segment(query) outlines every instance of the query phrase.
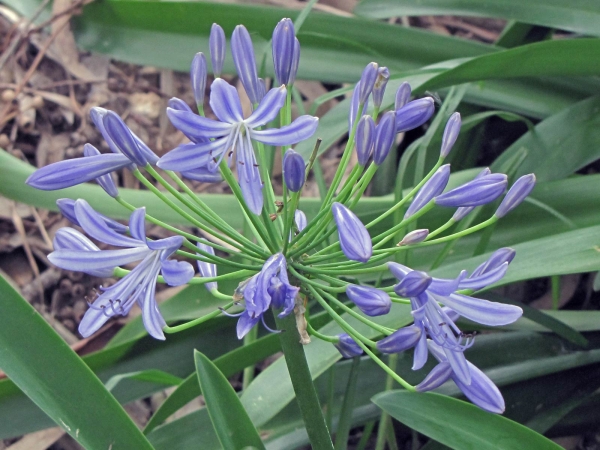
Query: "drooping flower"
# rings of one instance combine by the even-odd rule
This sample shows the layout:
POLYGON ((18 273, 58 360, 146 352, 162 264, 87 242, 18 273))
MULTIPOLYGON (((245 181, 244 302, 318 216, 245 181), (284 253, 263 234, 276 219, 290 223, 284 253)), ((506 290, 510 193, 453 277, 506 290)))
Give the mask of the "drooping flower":
POLYGON ((281 318, 289 315, 294 309, 296 296, 299 292, 299 288, 291 285, 287 273, 287 264, 284 255, 279 253, 270 257, 264 264, 261 271, 246 281, 239 293, 244 297, 245 311, 240 315, 237 325, 237 333, 238 339, 242 339, 261 319, 268 330, 268 328, 264 322, 263 314, 271 307, 282 310, 277 316, 281 318))
MULTIPOLYGON (((162 328, 166 325, 158 309, 155 298, 155 292, 157 276, 161 273, 168 285, 177 286, 187 283, 194 275, 194 270, 190 263, 167 259, 182 245, 183 238, 178 236, 152 241, 147 240, 144 228, 145 208, 139 208, 131 214, 129 224, 130 237, 118 233, 108 226, 102 217, 84 200, 77 200, 74 210, 77 220, 89 236, 107 244, 125 248, 117 250, 99 250, 93 247, 69 248, 62 245, 47 257, 55 265, 63 269, 91 273, 95 271, 111 271, 116 267, 138 261, 138 265, 129 273, 115 284, 104 289, 85 314, 78 328, 83 337, 89 336, 99 329, 110 317, 117 315, 126 315, 136 303, 140 306, 144 325, 149 334, 157 339, 164 339, 162 328)), ((62 232, 72 237, 74 232, 62 232)), ((86 244, 80 237, 79 242, 86 244)))
POLYGON ((349 209, 340 203, 334 202, 332 206, 333 217, 337 226, 340 245, 343 252, 348 259, 366 263, 370 258, 372 254, 372 242, 369 233, 358 217, 349 209))
POLYGON ((220 78, 214 81, 211 86, 210 105, 218 120, 214 120, 199 116, 189 111, 167 108, 167 113, 173 125, 195 142, 182 145, 171 151, 160 159, 158 166, 166 170, 187 171, 204 167, 215 173, 221 160, 229 151, 236 151, 240 186, 246 202, 253 213, 260 214, 263 206, 262 182, 252 143, 253 139, 268 145, 291 145, 310 137, 315 132, 318 122, 318 118, 306 115, 297 118, 289 125, 279 128, 260 130, 259 128, 275 118, 285 101, 286 91, 284 86, 272 89, 267 93, 257 108, 247 119, 243 118, 240 99, 235 88, 220 78))
POLYGON ((486 325, 493 326, 505 325, 515 321, 523 314, 520 307, 482 300, 461 294, 455 291, 466 289, 479 290, 500 280, 506 272, 509 263, 515 255, 511 249, 502 249, 493 254, 468 277, 465 270, 455 279, 445 279, 433 278, 424 272, 415 271, 398 263, 388 263, 389 270, 401 282, 393 288, 397 294, 410 299, 415 323, 407 330, 401 329, 378 342, 378 347, 382 352, 395 351, 403 351, 415 345, 414 370, 421 368, 427 360, 426 341, 427 336, 443 350, 444 356, 457 380, 466 385, 471 382, 471 372, 462 352, 472 344, 472 338, 463 334, 454 323, 457 315, 463 316, 470 320, 486 325))
POLYGON ((471 375, 471 381, 467 384, 460 380, 454 373, 448 361, 445 353, 439 345, 432 341, 428 341, 428 347, 430 351, 439 362, 422 382, 415 387, 417 391, 422 392, 429 391, 440 386, 451 378, 459 388, 472 403, 489 412, 497 414, 503 413, 505 409, 505 402, 497 386, 478 368, 467 360, 468 369, 471 375))
POLYGON ((34 172, 26 181, 28 185, 41 190, 56 190, 73 186, 96 179, 112 172, 126 167, 133 168, 137 165, 156 164, 158 158, 125 124, 114 112, 95 107, 91 109, 90 114, 92 120, 106 141, 113 153, 105 154, 95 154, 95 152, 88 152, 90 156, 57 162, 41 168, 34 172))

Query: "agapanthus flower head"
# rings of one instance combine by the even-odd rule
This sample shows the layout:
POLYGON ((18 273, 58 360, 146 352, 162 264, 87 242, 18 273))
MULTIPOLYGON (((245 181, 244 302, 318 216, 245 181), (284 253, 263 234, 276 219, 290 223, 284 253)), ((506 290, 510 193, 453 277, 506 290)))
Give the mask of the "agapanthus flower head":
POLYGON ((204 100, 207 77, 207 65, 205 56, 201 51, 194 56, 191 64, 190 73, 190 77, 192 90, 196 104, 199 108, 204 104, 204 100))
POLYGON ((535 186, 536 178, 534 174, 529 174, 521 177, 515 182, 506 195, 495 213, 495 214, 499 219, 503 217, 519 205, 529 194, 535 186))
POLYGON ((282 310, 277 316, 281 318, 289 315, 295 308, 295 299, 299 292, 299 288, 291 285, 287 273, 287 264, 284 255, 279 253, 270 257, 264 264, 261 271, 246 281, 240 292, 243 297, 245 305, 245 310, 240 316, 237 325, 237 335, 240 340, 260 321, 268 328, 264 322, 263 314, 271 307, 282 310))
POLYGON ((396 111, 399 110, 407 104, 410 99, 412 91, 409 82, 403 82, 398 89, 396 93, 395 100, 395 104, 394 108, 396 111))
MULTIPOLYGON (((208 278, 212 278, 217 276, 217 269, 216 264, 198 260, 197 263, 200 276, 208 278)), ((204 242, 198 242, 197 245, 198 249, 204 252, 214 256, 215 252, 213 247, 204 242)), ((218 288, 218 283, 214 281, 205 284, 206 289, 210 291, 218 288)))
POLYGON ((387 314, 391 308, 391 300, 388 294, 381 290, 368 286, 354 285, 352 284, 347 286, 346 293, 349 299, 365 314, 369 316, 377 316, 387 314))
POLYGON ((291 145, 310 137, 315 132, 318 122, 316 117, 305 115, 294 120, 291 124, 278 129, 274 128, 262 130, 258 129, 275 118, 285 101, 286 91, 284 86, 270 90, 247 120, 243 118, 241 103, 236 89, 221 78, 214 80, 211 86, 210 105, 218 120, 205 118, 188 111, 167 108, 167 114, 175 127, 194 140, 191 144, 184 144, 169 152, 160 159, 158 166, 166 170, 187 171, 200 168, 206 168, 213 173, 217 171, 221 160, 235 149, 238 166, 239 183, 247 205, 253 213, 260 214, 263 206, 262 182, 258 165, 253 148, 253 139, 268 145, 291 145))
POLYGON ((372 92, 373 101, 375 108, 380 108, 382 103, 385 90, 390 75, 389 71, 387 67, 379 67, 377 72, 377 76, 372 92))
POLYGON ((238 25, 234 30, 231 40, 231 49, 236 69, 245 90, 252 104, 258 104, 262 98, 260 95, 260 90, 256 66, 254 51, 251 38, 246 28, 242 25, 238 25))
POLYGON ((449 154, 457 139, 460 132, 461 124, 461 118, 460 113, 456 112, 452 114, 447 123, 443 133, 442 142, 440 153, 440 157, 445 157, 449 154))
POLYGON ((466 207, 483 205, 493 201, 501 195, 506 190, 507 182, 507 176, 504 174, 497 173, 487 175, 473 180, 447 192, 436 197, 435 202, 437 205, 449 207, 466 207))
POLYGON ((372 254, 372 242, 369 234, 365 226, 353 212, 345 206, 335 201, 332 206, 333 217, 337 226, 340 245, 343 252, 348 259, 366 263, 370 258, 372 254))
POLYGON ((440 167, 426 183, 421 188, 417 193, 406 212, 404 218, 405 219, 409 218, 420 210, 434 198, 442 193, 448 182, 450 175, 450 165, 447 164, 440 167))
POLYGON ((338 335, 339 339, 338 343, 334 344, 337 349, 344 358, 351 358, 362 355, 364 353, 361 347, 357 344, 355 340, 347 334, 343 333, 338 335))
POLYGON ((125 248, 117 250, 99 250, 69 249, 61 248, 51 253, 48 257, 53 264, 63 269, 83 272, 112 270, 116 267, 138 261, 140 262, 131 272, 112 286, 104 289, 85 314, 79 326, 80 332, 85 338, 98 330, 113 315, 126 315, 136 302, 140 306, 145 327, 149 334, 158 339, 164 339, 162 328, 166 325, 158 309, 155 298, 156 279, 160 272, 169 286, 178 286, 186 283, 194 276, 194 268, 188 263, 167 259, 183 244, 183 238, 178 236, 152 241, 147 241, 144 228, 145 208, 139 208, 131 214, 129 224, 130 237, 119 234, 106 225, 106 221, 83 200, 77 200, 74 210, 77 220, 87 234, 107 244, 125 248))
POLYGON ((220 77, 225 59, 226 49, 226 38, 222 27, 215 23, 213 23, 209 38, 209 45, 213 72, 215 77, 220 77))
POLYGON ((361 105, 365 104, 368 98, 372 91, 378 76, 378 67, 377 63, 371 62, 365 68, 362 73, 360 80, 360 86, 358 94, 358 101, 361 105))
POLYGON ((383 164, 390 151, 394 141, 396 133, 395 130, 395 114, 393 111, 389 111, 384 113, 379 122, 376 129, 376 134, 374 142, 373 159, 374 164, 379 165, 383 164))
POLYGON ((288 18, 283 18, 277 25, 274 30, 272 38, 272 50, 273 62, 275 73, 275 77, 279 85, 283 84, 288 85, 292 84, 295 80, 300 54, 300 46, 298 41, 295 36, 295 32, 293 22, 288 18))
POLYGON ((372 117, 368 115, 362 116, 357 125, 356 135, 355 138, 358 162, 363 167, 366 165, 372 153, 375 134, 375 124, 372 117))
POLYGON ((283 163, 283 178, 288 189, 292 192, 297 192, 301 190, 305 180, 305 163, 303 157, 298 153, 291 149, 290 149, 285 152, 283 163))
POLYGON ((429 97, 425 97, 417 100, 413 100, 395 111, 396 115, 396 132, 399 133, 405 132, 416 128, 422 125, 430 119, 435 111, 435 104, 433 98, 429 97))

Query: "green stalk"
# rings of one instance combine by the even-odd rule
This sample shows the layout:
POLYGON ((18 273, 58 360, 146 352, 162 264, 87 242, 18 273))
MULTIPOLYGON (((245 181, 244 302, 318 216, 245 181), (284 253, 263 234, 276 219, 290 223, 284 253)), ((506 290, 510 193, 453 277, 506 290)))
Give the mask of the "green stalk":
POLYGON ((335 450, 346 450, 348 438, 351 426, 353 408, 360 363, 362 358, 354 356, 345 392, 336 434, 335 445, 335 450))
MULTIPOLYGON (((254 378, 255 366, 253 365, 244 368, 243 375, 242 383, 243 387, 243 390, 246 390, 254 378)), ((251 344, 256 341, 258 334, 258 327, 254 326, 244 337, 243 345, 246 346, 251 344)))
MULTIPOLYGON (((375 450, 384 450, 388 426, 392 424, 389 416, 386 412, 382 412, 380 418, 376 444, 375 450)), ((391 370, 395 372, 398 358, 398 354, 391 354, 388 360, 388 364, 391 370)), ((386 379, 385 390, 388 391, 393 388, 393 381, 392 377, 388 375, 386 379)))
POLYGON ((274 315, 278 330, 286 330, 279 334, 281 345, 299 408, 301 412, 311 445, 313 450, 333 450, 333 445, 312 379, 302 344, 300 344, 300 336, 296 327, 295 316, 291 314, 281 319, 274 315))

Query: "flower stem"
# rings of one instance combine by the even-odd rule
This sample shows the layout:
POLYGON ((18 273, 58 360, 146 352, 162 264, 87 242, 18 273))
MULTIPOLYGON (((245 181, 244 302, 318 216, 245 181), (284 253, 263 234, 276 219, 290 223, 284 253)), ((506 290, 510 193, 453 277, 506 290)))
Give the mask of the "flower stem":
POLYGON ((300 337, 296 327, 295 316, 291 314, 281 319, 274 315, 278 330, 286 330, 279 334, 281 344, 299 408, 301 412, 311 445, 313 450, 333 450, 333 445, 312 379, 308 364, 303 347, 300 343, 300 337))

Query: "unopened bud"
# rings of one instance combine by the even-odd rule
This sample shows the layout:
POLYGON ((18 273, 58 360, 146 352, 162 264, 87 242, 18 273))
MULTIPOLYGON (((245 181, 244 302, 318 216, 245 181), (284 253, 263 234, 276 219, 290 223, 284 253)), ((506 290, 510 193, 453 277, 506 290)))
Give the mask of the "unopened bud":
POLYGON ((283 161, 283 177, 286 185, 291 192, 297 192, 301 190, 305 180, 305 163, 303 157, 298 153, 291 149, 286 151, 283 161))
POLYGON ((403 246, 410 245, 422 242, 426 239, 429 234, 429 229, 417 229, 405 235, 405 236, 396 246, 403 246))
POLYGON ((375 134, 375 124, 371 116, 363 115, 357 125, 356 136, 355 140, 356 142, 357 156, 359 165, 364 167, 371 156, 375 134))
POLYGON ((387 111, 382 117, 376 129, 376 133, 373 154, 373 160, 375 164, 379 166, 383 163, 390 151, 393 144, 396 133, 395 128, 395 113, 392 111, 387 111))
POLYGON ((214 23, 212 24, 209 40, 209 45, 214 76, 219 77, 221 76, 226 50, 226 38, 223 29, 218 24, 214 23))
POLYGON ((536 178, 534 174, 529 174, 521 177, 515 182, 506 195, 497 210, 495 214, 499 219, 503 217, 519 205, 529 194, 535 186, 536 178))
POLYGON ((427 97, 420 99, 411 101, 396 111, 396 132, 399 133, 411 130, 420 126, 429 120, 435 111, 435 104, 433 98, 429 97, 427 97))
POLYGON ((449 154, 458 137, 460 131, 461 125, 461 118, 460 113, 456 112, 452 114, 447 123, 444 131, 442 139, 442 143, 440 152, 440 156, 444 158, 449 154))

